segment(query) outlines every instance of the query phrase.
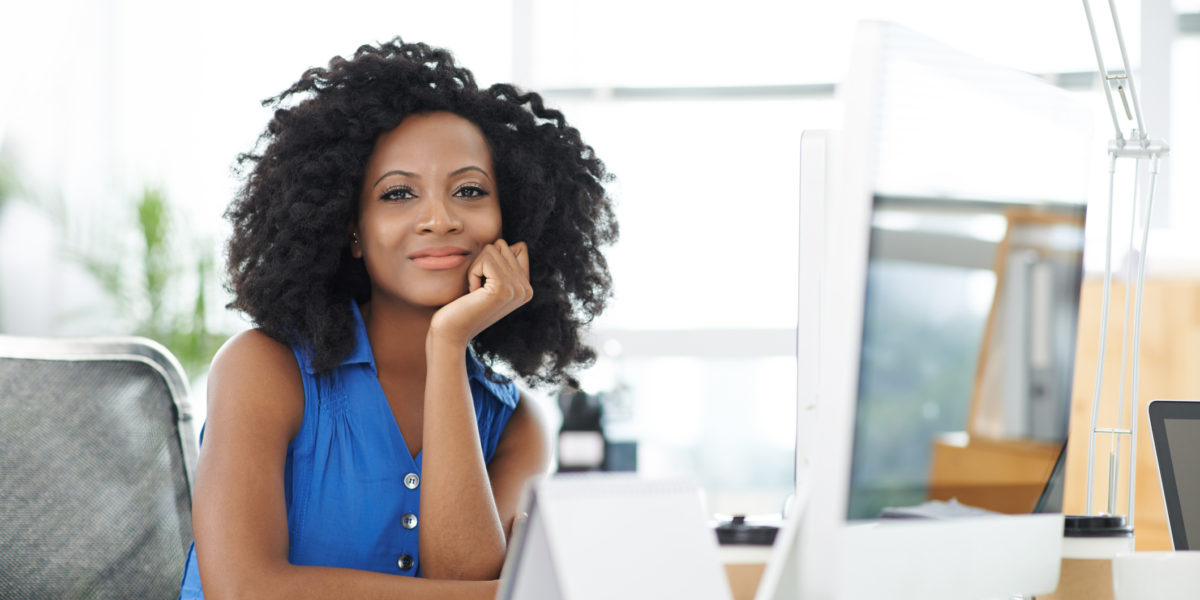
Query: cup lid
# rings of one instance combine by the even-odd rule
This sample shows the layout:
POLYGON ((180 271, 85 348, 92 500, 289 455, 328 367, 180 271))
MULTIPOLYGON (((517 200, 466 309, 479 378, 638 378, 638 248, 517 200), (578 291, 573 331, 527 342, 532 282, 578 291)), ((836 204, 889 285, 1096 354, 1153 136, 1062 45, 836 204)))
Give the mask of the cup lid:
POLYGON ((1125 517, 1121 515, 1064 515, 1064 536, 1069 537, 1128 537, 1133 535, 1133 529, 1127 525, 1125 517))

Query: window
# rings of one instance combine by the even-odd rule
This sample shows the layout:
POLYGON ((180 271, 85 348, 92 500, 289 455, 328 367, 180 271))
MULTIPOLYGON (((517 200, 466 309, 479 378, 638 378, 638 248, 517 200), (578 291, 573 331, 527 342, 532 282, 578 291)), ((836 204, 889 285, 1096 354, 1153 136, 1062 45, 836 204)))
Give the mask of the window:
MULTIPOLYGON (((44 261, 19 270, 0 262, 0 329, 14 334, 122 334, 109 319, 66 322, 61 315, 99 306, 100 287, 57 256, 54 245, 66 237, 104 244, 104 232, 119 231, 130 198, 146 183, 161 185, 190 227, 208 237, 214 261, 226 232, 219 216, 238 184, 228 170, 237 154, 249 149, 270 114, 257 103, 289 85, 303 70, 365 43, 394 36, 449 47, 483 84, 514 79, 561 108, 618 178, 614 189, 623 236, 610 255, 617 295, 592 332, 603 356, 583 383, 612 395, 611 434, 640 442, 639 466, 652 475, 687 473, 706 485, 714 512, 775 513, 791 488, 795 405, 796 233, 800 131, 837 127, 841 117, 834 88, 847 69, 853 24, 860 18, 891 19, 983 58, 1034 73, 1064 74, 1064 86, 1094 69, 1094 57, 1079 4, 1017 0, 983 5, 952 0, 850 3, 781 3, 777 2, 520 0, 454 3, 350 1, 331 12, 324 3, 300 2, 276 12, 252 3, 220 1, 210 11, 188 12, 172 5, 130 1, 97 4, 80 0, 51 8, 27 2, 0 18, 0 53, 11 82, 0 97, 0 146, 13 153, 34 189, 66 206, 64 225, 15 223, 17 209, 0 213, 0 250, 44 261), (36 304, 15 299, 19 296, 70 299, 36 304), (19 274, 22 286, 4 285, 19 274)), ((1172 0, 1183 30, 1172 46, 1171 163, 1191 164, 1197 161, 1197 73, 1200 63, 1196 0, 1172 0)), ((1167 267, 1192 269, 1199 260, 1186 225, 1200 218, 1194 198, 1200 175, 1180 167, 1173 170, 1170 227, 1150 240, 1167 267)), ((1133 60, 1140 59, 1140 1, 1120 0, 1118 6, 1133 60)), ((209 300, 214 328, 235 330, 246 325, 222 311, 223 297, 209 300)), ((1075 90, 1092 98, 1102 127, 1104 102, 1090 89, 1075 90)), ((1098 127, 1094 144, 1101 161, 1107 131, 1098 127)))

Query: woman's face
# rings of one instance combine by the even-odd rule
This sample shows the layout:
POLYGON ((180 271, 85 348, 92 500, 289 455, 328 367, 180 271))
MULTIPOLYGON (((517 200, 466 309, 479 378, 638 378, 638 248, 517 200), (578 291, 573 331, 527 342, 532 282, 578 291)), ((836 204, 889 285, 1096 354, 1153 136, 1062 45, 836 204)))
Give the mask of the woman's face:
POLYGON ((372 298, 398 301, 415 307, 438 308, 467 293, 467 270, 484 246, 495 241, 501 235, 501 213, 490 151, 480 130, 468 120, 447 111, 409 115, 396 128, 379 136, 364 173, 358 223, 352 230, 359 241, 351 245, 353 255, 364 260, 372 285, 372 298))

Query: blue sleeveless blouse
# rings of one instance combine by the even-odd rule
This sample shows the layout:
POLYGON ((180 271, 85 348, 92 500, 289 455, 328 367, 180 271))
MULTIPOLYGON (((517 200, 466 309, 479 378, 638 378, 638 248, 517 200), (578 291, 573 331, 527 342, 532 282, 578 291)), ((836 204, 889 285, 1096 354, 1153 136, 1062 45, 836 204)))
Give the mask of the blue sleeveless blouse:
MULTIPOLYGON (((319 376, 312 367, 308 350, 293 346, 303 381, 305 403, 301 427, 287 449, 284 482, 289 534, 289 561, 295 565, 342 567, 408 576, 420 576, 419 552, 421 453, 413 457, 399 429, 378 380, 376 366, 359 308, 353 305, 357 340, 351 354, 333 371, 319 376)), ((485 463, 489 463, 518 400, 518 388, 509 380, 493 381, 475 355, 468 350, 467 371, 485 463)), ((181 586, 180 599, 202 598, 194 544, 189 551, 181 586)))

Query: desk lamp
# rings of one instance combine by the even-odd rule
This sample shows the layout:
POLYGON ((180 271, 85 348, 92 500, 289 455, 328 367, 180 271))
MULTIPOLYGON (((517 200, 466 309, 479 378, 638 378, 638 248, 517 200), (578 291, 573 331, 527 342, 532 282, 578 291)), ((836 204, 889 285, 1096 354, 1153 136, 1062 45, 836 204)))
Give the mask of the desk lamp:
POLYGON ((1163 141, 1150 138, 1147 132, 1114 1, 1107 0, 1124 71, 1110 71, 1106 68, 1089 0, 1082 0, 1115 135, 1108 143, 1108 194, 1106 214, 1106 238, 1099 349, 1094 394, 1090 419, 1086 508, 1087 516, 1098 515, 1092 510, 1097 437, 1102 434, 1110 435, 1106 508, 1102 514, 1117 515, 1118 477, 1122 444, 1127 444, 1129 449, 1127 508, 1127 528, 1133 530, 1138 420, 1138 378, 1141 313, 1147 242, 1159 163, 1169 152, 1169 146, 1163 141), (1127 164, 1133 162, 1133 196, 1131 204, 1129 254, 1137 253, 1136 266, 1128 259, 1122 339, 1120 388, 1118 392, 1117 422, 1115 427, 1098 427, 1098 419, 1105 355, 1112 274, 1112 239, 1115 174, 1118 163, 1127 164), (1138 181, 1143 159, 1149 161, 1149 186, 1142 222, 1140 246, 1136 245, 1135 226, 1138 221, 1138 181), (1124 387, 1128 353, 1132 353, 1129 425, 1125 426, 1124 387), (1132 319, 1132 351, 1127 353, 1130 321, 1130 283, 1136 279, 1136 289, 1132 319), (1127 138, 1123 133, 1123 122, 1132 127, 1127 138), (1124 109, 1118 113, 1116 98, 1124 109))

